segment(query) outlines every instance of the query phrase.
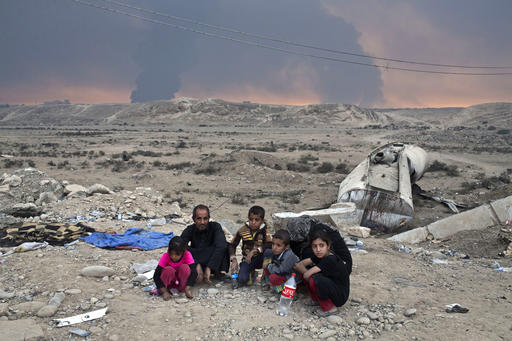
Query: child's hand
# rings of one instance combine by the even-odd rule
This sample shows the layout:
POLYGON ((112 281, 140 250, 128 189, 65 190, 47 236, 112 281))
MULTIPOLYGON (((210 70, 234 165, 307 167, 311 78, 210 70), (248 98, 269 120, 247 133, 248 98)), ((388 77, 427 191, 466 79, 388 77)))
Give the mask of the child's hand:
POLYGON ((238 263, 236 257, 232 257, 234 258, 231 258, 230 268, 230 272, 232 273, 238 271, 238 263))
POLYGON ((253 258, 257 251, 257 249, 254 249, 250 251, 247 255, 245 259, 245 260, 247 263, 251 263, 252 258, 253 258))

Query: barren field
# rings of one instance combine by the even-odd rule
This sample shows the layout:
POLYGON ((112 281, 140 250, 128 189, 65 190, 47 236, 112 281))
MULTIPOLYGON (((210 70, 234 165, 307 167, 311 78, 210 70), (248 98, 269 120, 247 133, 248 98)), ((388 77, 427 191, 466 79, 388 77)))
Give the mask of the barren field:
MULTIPOLYGON (((41 214, 31 218, 0 217, 3 228, 22 221, 63 222, 101 212, 84 224, 96 229, 120 233, 131 227, 146 227, 149 219, 163 217, 179 209, 181 216, 163 225, 150 227, 155 231, 180 233, 191 220, 191 207, 201 203, 210 206, 212 220, 219 221, 232 234, 245 220, 249 207, 256 204, 265 207, 269 223, 272 213, 328 207, 335 202, 339 183, 374 147, 394 141, 415 143, 427 151, 432 166, 418 183, 424 190, 465 204, 471 208, 512 194, 512 113, 501 114, 494 125, 491 116, 469 110, 463 111, 464 122, 456 122, 452 108, 443 113, 403 110, 381 112, 384 118, 376 123, 367 119, 335 124, 255 124, 237 120, 232 123, 212 121, 145 123, 58 126, 0 125, 0 174, 4 172, 3 180, 20 169, 32 167, 63 184, 106 185, 112 193, 72 197, 43 205, 41 214), (121 221, 116 217, 129 211, 143 218, 138 221, 121 221)), ((351 298, 335 318, 319 319, 303 303, 308 295, 300 289, 289 316, 281 318, 274 313, 278 297, 256 285, 233 290, 226 279, 215 279, 211 287, 200 285, 194 287, 194 299, 188 300, 180 296, 165 301, 142 290, 153 281, 134 283, 132 265, 159 259, 165 249, 149 251, 104 250, 82 242, 74 245, 51 247, 0 257, 0 315, 1 339, 18 339, 21 332, 29 339, 83 339, 69 332, 70 327, 57 328, 52 320, 108 307, 108 313, 102 318, 72 326, 90 332, 89 340, 223 340, 230 339, 265 340, 354 339, 408 340, 512 340, 512 272, 497 271, 495 263, 503 267, 512 267, 512 259, 500 256, 511 240, 511 225, 497 226, 488 229, 461 233, 445 240, 413 245, 410 253, 401 252, 382 234, 365 238, 362 250, 354 250, 354 270, 351 276, 351 298), (37 317, 37 310, 60 291, 66 296, 53 317, 37 317), (97 279, 80 275, 80 270, 89 265, 104 265, 114 270, 115 274, 97 279), (470 310, 466 313, 446 313, 445 306, 455 302, 470 310)), ((421 226, 453 214, 445 205, 414 196, 415 217, 403 230, 421 226)), ((11 247, 1 247, 0 252, 6 253, 11 247)))

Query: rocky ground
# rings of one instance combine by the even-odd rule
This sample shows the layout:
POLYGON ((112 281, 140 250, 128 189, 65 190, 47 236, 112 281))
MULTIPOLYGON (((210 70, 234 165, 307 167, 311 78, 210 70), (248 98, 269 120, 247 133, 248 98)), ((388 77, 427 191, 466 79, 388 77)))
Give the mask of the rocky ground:
MULTIPOLYGON (((98 230, 121 233, 132 226, 179 234, 190 220, 192 206, 202 202, 212 207, 212 219, 222 222, 228 238, 244 220, 250 205, 263 205, 269 214, 282 211, 297 211, 328 206, 335 201, 339 182, 376 146, 393 141, 414 142, 426 149, 432 162, 438 161, 418 183, 425 190, 474 207, 512 194, 510 181, 512 140, 506 126, 493 126, 493 121, 479 111, 479 126, 442 127, 443 117, 437 110, 434 119, 428 120, 409 111, 405 114, 389 111, 378 127, 368 121, 345 125, 314 127, 259 127, 248 124, 210 126, 188 125, 82 127, 1 127, 0 142, 0 223, 3 230, 22 222, 57 223, 80 221, 98 230), (161 226, 161 218, 168 216, 167 222, 161 226)), ((161 339, 189 340, 224 339, 272 340, 341 339, 420 340, 507 340, 512 338, 512 272, 500 271, 512 267, 512 259, 503 256, 512 234, 510 224, 477 231, 464 232, 444 240, 434 240, 418 245, 396 245, 380 235, 362 239, 364 246, 353 250, 354 268, 351 278, 351 298, 336 316, 317 319, 303 303, 307 297, 304 289, 299 289, 289 317, 275 315, 278 297, 256 285, 232 290, 228 279, 215 279, 212 286, 201 285, 194 287, 192 301, 177 294, 170 302, 151 295, 143 289, 153 284, 138 277, 132 266, 159 259, 164 249, 150 251, 104 250, 82 242, 67 246, 50 246, 36 250, 6 255, 12 247, 0 246, 0 339, 83 339, 71 332, 73 327, 88 331, 90 340, 161 339), (106 316, 69 327, 57 328, 54 319, 86 313, 108 307, 106 316), (456 303, 470 310, 466 313, 448 313, 445 306, 456 303), (89 266, 103 266, 105 272, 89 276, 82 271, 89 266)), ((421 226, 453 214, 446 206, 415 196, 415 217, 405 229, 421 226)))

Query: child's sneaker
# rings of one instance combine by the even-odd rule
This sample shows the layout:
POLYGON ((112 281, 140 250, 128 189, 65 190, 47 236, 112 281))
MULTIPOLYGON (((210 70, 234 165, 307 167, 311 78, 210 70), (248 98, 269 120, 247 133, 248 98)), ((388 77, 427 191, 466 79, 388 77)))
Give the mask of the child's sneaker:
POLYGON ((272 290, 273 288, 274 293, 279 294, 281 293, 284 287, 284 284, 283 284, 276 286, 272 286, 272 290))
POLYGON ((257 275, 258 275, 256 271, 255 271, 251 272, 251 273, 249 277, 249 281, 247 283, 248 287, 249 286, 256 282, 257 275))

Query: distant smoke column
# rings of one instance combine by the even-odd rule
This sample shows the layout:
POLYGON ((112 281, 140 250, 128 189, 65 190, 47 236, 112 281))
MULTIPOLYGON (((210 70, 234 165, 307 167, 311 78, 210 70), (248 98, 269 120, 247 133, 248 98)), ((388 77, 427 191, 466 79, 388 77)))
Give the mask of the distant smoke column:
MULTIPOLYGON (((166 26, 151 24, 147 37, 138 47, 134 55, 134 60, 142 69, 136 79, 136 88, 132 92, 130 97, 132 102, 141 102, 173 98, 174 93, 180 89, 180 76, 197 63, 197 55, 202 52, 197 49, 197 40, 205 38, 193 33, 166 26)), ((208 21, 207 18, 217 14, 218 0, 183 1, 155 0, 145 0, 146 4, 141 7, 153 8, 157 11, 195 19, 201 21, 208 21)), ((157 20, 198 29, 192 25, 178 21, 157 17, 157 20)))
POLYGON ((153 27, 147 40, 140 44, 135 54, 134 58, 136 62, 142 69, 136 80, 136 88, 132 92, 130 97, 132 102, 142 102, 166 99, 171 99, 174 93, 180 89, 180 74, 194 64, 196 54, 194 41, 196 37, 189 33, 181 31, 177 32, 161 27, 153 27))

